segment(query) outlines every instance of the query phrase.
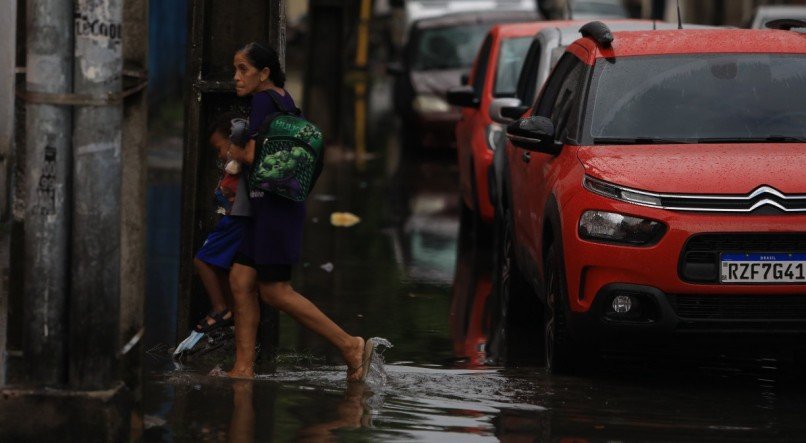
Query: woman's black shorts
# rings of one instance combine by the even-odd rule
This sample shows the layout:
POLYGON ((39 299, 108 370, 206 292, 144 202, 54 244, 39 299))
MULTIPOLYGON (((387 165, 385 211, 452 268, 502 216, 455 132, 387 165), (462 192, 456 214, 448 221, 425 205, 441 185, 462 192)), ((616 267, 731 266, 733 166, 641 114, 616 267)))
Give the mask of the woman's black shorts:
POLYGON ((291 280, 291 276, 292 266, 283 264, 256 264, 253 259, 245 254, 239 252, 235 254, 233 262, 256 269, 259 282, 266 282, 270 283, 275 282, 287 282, 291 280))

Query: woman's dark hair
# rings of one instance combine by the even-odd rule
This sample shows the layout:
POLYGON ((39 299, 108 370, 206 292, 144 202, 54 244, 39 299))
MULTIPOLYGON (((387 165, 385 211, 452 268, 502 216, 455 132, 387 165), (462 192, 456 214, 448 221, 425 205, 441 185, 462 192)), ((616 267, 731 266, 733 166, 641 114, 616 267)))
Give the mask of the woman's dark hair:
POLYGON ((259 70, 269 67, 270 73, 269 77, 277 87, 284 87, 286 76, 280 64, 279 56, 276 50, 269 46, 256 42, 250 42, 238 51, 244 53, 251 64, 259 70))

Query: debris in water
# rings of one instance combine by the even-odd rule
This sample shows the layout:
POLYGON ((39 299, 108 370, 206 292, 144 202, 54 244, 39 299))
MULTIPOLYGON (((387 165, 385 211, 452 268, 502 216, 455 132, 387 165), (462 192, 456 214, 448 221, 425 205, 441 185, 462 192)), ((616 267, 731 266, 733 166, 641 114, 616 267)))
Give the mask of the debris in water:
POLYGON ((334 267, 334 265, 330 262, 328 262, 320 266, 320 268, 329 273, 333 271, 334 267))
POLYGON ((333 226, 340 227, 349 227, 353 226, 361 221, 359 217, 354 214, 347 212, 335 212, 331 214, 330 221, 333 226))
POLYGON ((333 195, 325 194, 318 194, 314 195, 314 200, 325 202, 335 201, 336 199, 337 198, 333 195))

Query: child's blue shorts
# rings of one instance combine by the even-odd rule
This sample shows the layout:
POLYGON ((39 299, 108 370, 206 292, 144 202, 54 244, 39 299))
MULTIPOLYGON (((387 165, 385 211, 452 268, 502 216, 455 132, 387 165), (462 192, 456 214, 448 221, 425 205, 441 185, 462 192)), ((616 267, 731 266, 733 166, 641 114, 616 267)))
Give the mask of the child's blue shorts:
POLYGON ((245 223, 240 217, 227 216, 223 216, 213 230, 208 236, 201 248, 195 257, 204 262, 221 268, 228 269, 231 267, 235 253, 237 252, 244 235, 245 223))

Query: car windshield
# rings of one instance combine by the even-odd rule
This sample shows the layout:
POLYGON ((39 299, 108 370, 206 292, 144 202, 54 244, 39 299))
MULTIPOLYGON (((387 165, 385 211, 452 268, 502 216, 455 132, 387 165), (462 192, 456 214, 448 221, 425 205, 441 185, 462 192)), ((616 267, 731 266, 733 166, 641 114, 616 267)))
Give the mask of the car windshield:
POLYGON ((414 49, 411 54, 411 69, 417 71, 454 69, 467 68, 471 67, 477 52, 485 35, 493 24, 468 25, 426 29, 421 31, 414 44, 414 49))
POLYGON ((524 62, 526 53, 532 41, 532 37, 525 37, 521 38, 512 38, 504 40, 501 45, 497 67, 494 91, 494 96, 499 97, 514 97, 516 92, 518 81, 518 77, 524 62))
POLYGON ((600 59, 596 64, 589 98, 592 108, 589 129, 595 143, 600 144, 647 140, 677 140, 694 142, 769 141, 800 141, 806 138, 806 55, 796 54, 779 55, 761 54, 708 54, 692 55, 626 57, 614 60, 600 59))

